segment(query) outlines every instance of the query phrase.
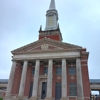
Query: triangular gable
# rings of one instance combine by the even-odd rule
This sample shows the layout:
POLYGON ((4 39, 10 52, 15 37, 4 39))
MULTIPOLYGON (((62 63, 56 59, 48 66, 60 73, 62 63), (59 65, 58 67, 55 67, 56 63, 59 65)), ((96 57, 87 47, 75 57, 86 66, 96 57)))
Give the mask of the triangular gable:
POLYGON ((51 51, 56 50, 63 50, 76 49, 81 49, 82 47, 70 44, 58 41, 53 40, 46 38, 39 40, 35 42, 34 42, 22 47, 12 51, 13 55, 15 53, 28 53, 38 51, 44 51, 42 50, 46 51, 44 50, 48 51, 53 50, 51 51))

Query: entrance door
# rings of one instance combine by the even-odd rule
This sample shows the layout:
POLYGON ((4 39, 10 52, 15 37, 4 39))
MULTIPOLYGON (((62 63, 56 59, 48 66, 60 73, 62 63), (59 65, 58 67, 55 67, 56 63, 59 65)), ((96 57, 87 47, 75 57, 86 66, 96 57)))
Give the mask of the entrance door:
POLYGON ((42 88, 41 95, 41 99, 44 99, 46 97, 47 87, 47 82, 42 82, 42 88))
POLYGON ((33 82, 31 82, 30 87, 29 98, 32 96, 33 84, 33 82))
POLYGON ((58 83, 57 81, 55 89, 55 100, 60 100, 61 98, 61 83, 60 82, 58 83))

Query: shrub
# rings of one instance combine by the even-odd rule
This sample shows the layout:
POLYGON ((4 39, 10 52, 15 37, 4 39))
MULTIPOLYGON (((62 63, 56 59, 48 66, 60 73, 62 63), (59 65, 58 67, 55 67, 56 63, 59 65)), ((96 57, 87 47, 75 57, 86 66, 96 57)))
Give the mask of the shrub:
POLYGON ((0 100, 3 100, 1 97, 0 100))

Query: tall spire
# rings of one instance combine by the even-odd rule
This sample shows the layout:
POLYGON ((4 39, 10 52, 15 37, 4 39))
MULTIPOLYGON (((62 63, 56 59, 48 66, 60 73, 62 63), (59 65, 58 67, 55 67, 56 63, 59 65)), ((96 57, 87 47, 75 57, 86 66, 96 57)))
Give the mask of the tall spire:
POLYGON ((58 21, 58 13, 55 7, 55 0, 51 0, 50 6, 48 11, 47 9, 46 16, 46 26, 45 30, 53 30, 57 29, 58 21))
POLYGON ((46 12, 46 23, 45 30, 42 31, 42 27, 40 27, 39 34, 39 39, 45 38, 45 37, 55 40, 62 41, 62 34, 61 34, 58 22, 58 13, 55 6, 55 0, 49 0, 51 1, 50 4, 49 8, 46 12))
POLYGON ((50 5, 49 10, 57 8, 55 6, 55 0, 51 0, 51 1, 50 5))

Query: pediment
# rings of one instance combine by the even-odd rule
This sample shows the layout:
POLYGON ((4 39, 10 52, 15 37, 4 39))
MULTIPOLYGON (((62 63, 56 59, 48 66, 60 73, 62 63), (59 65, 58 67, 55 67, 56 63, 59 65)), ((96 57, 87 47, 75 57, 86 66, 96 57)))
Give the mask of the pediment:
POLYGON ((45 38, 37 41, 24 46, 12 51, 12 54, 21 53, 30 53, 35 52, 39 52, 43 51, 41 52, 50 51, 54 51, 57 50, 55 51, 59 50, 57 51, 62 50, 70 50, 81 49, 82 47, 74 45, 71 44, 58 41, 49 39, 47 38, 45 38))

